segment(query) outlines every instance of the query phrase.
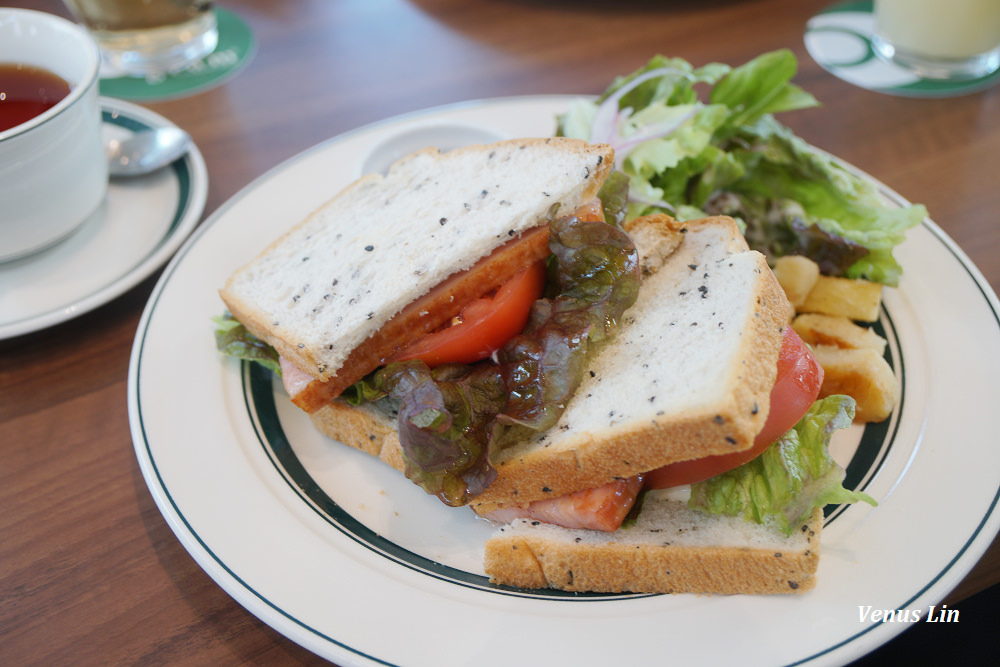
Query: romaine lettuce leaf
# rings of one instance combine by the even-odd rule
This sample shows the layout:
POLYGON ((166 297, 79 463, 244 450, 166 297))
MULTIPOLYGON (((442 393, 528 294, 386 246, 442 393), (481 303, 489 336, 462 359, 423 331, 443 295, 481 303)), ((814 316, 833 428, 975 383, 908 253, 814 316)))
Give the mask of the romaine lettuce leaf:
POLYGON ((769 114, 817 106, 818 102, 813 96, 790 82, 797 70, 797 62, 791 51, 783 49, 764 54, 733 70, 712 89, 709 99, 714 104, 723 104, 733 111, 725 125, 728 130, 736 130, 742 126, 751 125, 769 114))
POLYGON ((755 459, 741 466, 712 478, 692 485, 689 508, 708 513, 741 517, 754 523, 773 524, 787 535, 808 519, 814 508, 821 508, 828 504, 851 503, 861 501, 876 505, 876 501, 866 494, 845 489, 842 484, 846 472, 829 454, 829 441, 834 431, 850 426, 854 418, 855 402, 849 396, 835 395, 817 401, 797 425, 755 459))

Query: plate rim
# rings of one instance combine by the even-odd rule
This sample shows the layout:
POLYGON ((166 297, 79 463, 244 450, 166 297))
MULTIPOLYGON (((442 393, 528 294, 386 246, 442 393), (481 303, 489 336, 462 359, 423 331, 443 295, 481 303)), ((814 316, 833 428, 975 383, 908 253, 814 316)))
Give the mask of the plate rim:
MULTIPOLYGON (((466 108, 516 102, 547 101, 555 102, 588 97, 584 95, 530 95, 481 99, 436 106, 377 121, 334 136, 288 159, 252 181, 223 204, 187 241, 160 278, 143 313, 134 342, 128 380, 128 403, 134 443, 145 477, 149 472, 141 450, 149 445, 142 426, 142 416, 138 401, 138 374, 146 332, 157 302, 175 269, 204 233, 225 216, 227 211, 251 192, 306 157, 357 135, 390 125, 405 125, 410 121, 466 108)), ((368 655, 292 618, 281 608, 271 603, 231 572, 234 581, 222 582, 205 567, 215 581, 250 612, 288 637, 320 655, 348 661, 358 658, 378 664, 392 664, 368 655), (245 600, 248 591, 296 627, 280 627, 251 608, 245 600), (326 642, 341 650, 330 653, 326 642), (316 637, 323 639, 317 648, 316 637)), ((954 557, 937 575, 912 596, 914 600, 940 585, 948 574, 955 584, 974 566, 993 538, 983 542, 984 531, 990 521, 996 524, 1000 488, 999 484, 990 505, 973 533, 954 557), (965 571, 956 570, 956 565, 964 559, 965 571), (973 551, 971 561, 969 554, 974 543, 982 547, 973 551)), ((929 217, 921 223, 954 257, 976 285, 990 309, 994 320, 1000 328, 1000 308, 996 295, 977 268, 954 241, 929 217)), ((842 648, 847 645, 860 646, 864 655, 905 628, 888 628, 883 624, 868 626, 839 643, 792 664, 801 664, 836 654, 843 658, 842 648), (867 636, 869 645, 862 645, 856 640, 867 636)), ((844 164, 874 182, 882 192, 899 202, 910 203, 904 198, 860 169, 844 164)), ((197 535, 181 536, 179 528, 161 505, 161 512, 184 546, 190 550, 188 539, 192 536, 201 543, 197 535)), ((159 479, 158 488, 149 487, 158 504, 172 501, 161 496, 170 493, 159 479)), ((217 565, 228 571, 225 563, 216 558, 217 565)), ((202 558, 195 558, 204 569, 202 558)), ((147 486, 154 481, 147 477, 147 486)), ((174 506, 181 520, 180 509, 174 506)), ((214 554, 202 543, 214 559, 214 554)), ((991 534, 997 532, 990 526, 991 534)))

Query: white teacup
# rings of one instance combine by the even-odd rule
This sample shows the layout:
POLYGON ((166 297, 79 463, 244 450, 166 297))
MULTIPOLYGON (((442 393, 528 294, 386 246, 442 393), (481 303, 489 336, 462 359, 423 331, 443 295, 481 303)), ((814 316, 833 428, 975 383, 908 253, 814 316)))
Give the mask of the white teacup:
POLYGON ((70 85, 70 93, 47 111, 0 133, 0 262, 15 259, 41 250, 60 241, 81 225, 103 203, 108 183, 107 164, 102 139, 102 124, 98 87, 99 51, 91 37, 79 26, 58 16, 36 11, 0 8, 0 65, 28 65, 58 75, 70 85))

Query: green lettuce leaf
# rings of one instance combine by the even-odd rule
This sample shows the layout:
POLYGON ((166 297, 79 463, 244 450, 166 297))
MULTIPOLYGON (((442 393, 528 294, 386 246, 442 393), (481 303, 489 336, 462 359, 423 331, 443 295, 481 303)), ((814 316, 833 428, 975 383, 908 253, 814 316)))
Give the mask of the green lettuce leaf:
POLYGON ((240 359, 257 362, 280 376, 281 372, 277 352, 268 344, 252 334, 227 311, 222 315, 211 318, 215 324, 215 339, 217 349, 224 354, 240 359))
POLYGON ((681 58, 669 58, 659 54, 652 57, 645 65, 629 75, 617 77, 603 94, 599 97, 598 102, 603 102, 617 94, 620 96, 619 108, 642 109, 657 101, 672 105, 696 103, 700 99, 694 85, 701 84, 713 85, 730 72, 731 68, 727 65, 720 63, 710 63, 697 68, 681 58), (652 74, 660 74, 657 76, 647 76, 652 74))
POLYGON ((736 130, 742 126, 754 124, 766 115, 781 112, 817 106, 818 102, 813 96, 790 82, 797 70, 797 62, 793 53, 785 48, 764 54, 733 70, 712 89, 709 99, 712 104, 725 104, 732 112, 725 124, 726 130, 736 130))
POLYGON ((773 114, 817 106, 817 99, 791 82, 798 68, 794 54, 785 49, 766 53, 734 69, 715 63, 697 69, 681 59, 656 56, 632 74, 617 78, 596 101, 575 100, 558 120, 558 134, 610 144, 616 149, 616 164, 631 180, 628 218, 664 210, 683 220, 719 212, 714 207, 723 195, 735 195, 742 204, 729 212, 746 226, 751 247, 764 252, 771 262, 786 253, 805 254, 823 265, 824 273, 897 285, 901 270, 891 251, 904 239, 906 230, 920 223, 927 213, 921 205, 899 209, 885 205, 874 185, 841 168, 832 158, 808 145, 775 119, 773 114), (769 215, 790 202, 799 213, 794 218, 769 215), (708 86, 707 101, 700 101, 695 85, 708 86))
POLYGON ((629 179, 624 173, 615 170, 608 175, 601 187, 598 194, 598 198, 601 202, 603 214, 607 223, 620 229, 626 220, 629 195, 629 179))
MULTIPOLYGON (((905 239, 906 230, 920 223, 927 213, 924 206, 915 205, 904 208, 886 207, 875 185, 844 169, 826 154, 816 151, 770 116, 752 126, 743 128, 734 138, 736 146, 729 153, 744 166, 744 177, 727 185, 727 189, 749 199, 765 203, 763 208, 771 208, 770 204, 780 201, 794 202, 807 225, 815 225, 833 239, 839 238, 862 247, 868 252, 835 275, 865 279, 896 286, 902 270, 892 255, 892 249, 905 239)), ((766 217, 748 221, 748 225, 763 227, 778 223, 766 217)), ((757 248, 766 254, 771 249, 757 248)))
POLYGON ((814 508, 821 508, 828 504, 852 503, 862 501, 876 506, 876 501, 866 494, 846 489, 842 485, 846 471, 829 455, 829 441, 834 431, 850 426, 854 418, 855 404, 851 397, 836 395, 817 401, 797 425, 755 459, 730 471, 691 486, 690 508, 707 513, 742 517, 751 522, 774 525, 788 535, 809 518, 814 508))

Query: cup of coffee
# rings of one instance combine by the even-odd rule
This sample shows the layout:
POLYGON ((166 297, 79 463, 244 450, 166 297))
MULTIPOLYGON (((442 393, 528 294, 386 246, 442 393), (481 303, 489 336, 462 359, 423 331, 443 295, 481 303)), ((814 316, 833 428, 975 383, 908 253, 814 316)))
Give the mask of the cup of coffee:
POLYGON ((212 52, 218 44, 217 22, 210 0, 81 0, 63 0, 71 12, 90 32, 99 45, 106 68, 114 74, 148 77, 156 77, 182 70, 212 52))
POLYGON ((53 15, 31 10, 0 8, 0 261, 12 260, 44 249, 70 234, 98 209, 104 199, 108 182, 107 160, 102 139, 102 123, 98 88, 99 50, 90 36, 75 23, 53 15))

